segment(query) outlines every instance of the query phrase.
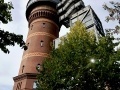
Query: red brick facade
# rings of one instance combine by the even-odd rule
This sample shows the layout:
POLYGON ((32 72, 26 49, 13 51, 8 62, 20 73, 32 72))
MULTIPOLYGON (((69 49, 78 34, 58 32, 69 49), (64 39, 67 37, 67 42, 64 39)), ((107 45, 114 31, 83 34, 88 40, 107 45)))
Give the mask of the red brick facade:
POLYGON ((29 29, 27 38, 26 42, 27 48, 28 49, 24 51, 20 67, 18 76, 17 76, 13 78, 15 83, 14 84, 13 90, 33 90, 33 84, 36 79, 36 76, 38 72, 36 69, 37 65, 39 65, 41 66, 45 58, 49 56, 49 51, 50 53, 52 43, 55 38, 58 38, 59 34, 60 26, 59 28, 58 23, 56 19, 58 19, 56 10, 52 7, 47 5, 41 5, 37 6, 32 9, 31 9, 28 19, 29 25, 29 29))

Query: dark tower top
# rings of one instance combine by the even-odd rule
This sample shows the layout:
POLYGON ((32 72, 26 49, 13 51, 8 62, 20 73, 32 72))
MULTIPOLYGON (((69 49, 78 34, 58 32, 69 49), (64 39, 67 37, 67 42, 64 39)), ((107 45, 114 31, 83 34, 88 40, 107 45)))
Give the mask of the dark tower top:
POLYGON ((26 17, 28 21, 28 19, 32 9, 38 6, 43 5, 47 5, 52 7, 56 9, 56 5, 61 1, 59 0, 29 0, 26 7, 26 17))

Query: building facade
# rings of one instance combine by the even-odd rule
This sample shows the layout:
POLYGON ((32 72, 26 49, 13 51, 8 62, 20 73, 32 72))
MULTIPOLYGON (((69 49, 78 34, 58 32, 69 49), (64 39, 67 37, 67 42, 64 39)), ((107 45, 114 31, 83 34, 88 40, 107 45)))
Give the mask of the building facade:
POLYGON ((43 62, 45 58, 49 56, 49 53, 52 47, 51 46, 52 43, 54 39, 59 37, 59 32, 60 28, 59 19, 57 14, 56 5, 59 1, 60 0, 29 0, 26 8, 26 17, 28 21, 28 28, 29 26, 28 34, 26 42, 26 46, 27 46, 23 54, 23 55, 20 67, 18 76, 14 77, 14 85, 13 90, 34 90, 35 86, 36 76, 38 73, 37 69, 41 69, 42 62, 43 62))
MULTIPOLYGON (((105 35, 102 24, 100 20, 97 15, 91 7, 89 4, 88 6, 84 7, 79 10, 76 11, 76 13, 72 14, 69 19, 69 23, 66 23, 69 25, 66 25, 71 27, 76 23, 74 22, 78 21, 82 22, 85 26, 88 32, 93 32, 94 36, 95 34, 96 40, 97 41, 99 41, 99 38, 103 36, 105 36, 105 35)), ((53 41, 54 43, 54 47, 57 48, 58 48, 58 47, 61 42, 61 38, 58 38, 53 41)), ((65 36, 67 35, 63 36, 63 37, 67 37, 65 36)))

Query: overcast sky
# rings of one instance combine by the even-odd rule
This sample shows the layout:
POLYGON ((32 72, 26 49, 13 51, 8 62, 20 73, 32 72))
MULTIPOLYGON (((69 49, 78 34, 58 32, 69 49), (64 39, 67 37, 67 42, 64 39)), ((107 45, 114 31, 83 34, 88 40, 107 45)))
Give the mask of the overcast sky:
MULTIPOLYGON (((12 90, 13 84, 14 84, 13 79, 13 77, 18 75, 18 73, 19 69, 22 56, 23 51, 20 47, 16 45, 15 47, 9 47, 10 53, 11 54, 4 54, 1 50, 0 53, 0 90, 12 90)), ((26 20, 25 13, 26 5, 28 1, 29 0, 11 0, 12 1, 14 7, 14 11, 13 9, 12 12, 13 21, 6 25, 2 25, 1 23, 0 28, 1 28, 5 30, 7 30, 11 32, 13 32, 17 34, 22 34, 24 36, 24 40, 26 40, 28 29, 28 24, 26 20)), ((109 22, 109 24, 105 22, 105 15, 106 17, 108 13, 102 8, 102 6, 104 3, 104 2, 108 3, 109 0, 84 0, 85 5, 88 6, 86 5, 91 5, 95 12, 98 16, 102 22, 104 28, 114 28, 114 26, 118 23, 116 22, 109 22)), ((64 26, 61 28, 60 35, 60 36, 65 35, 69 30, 70 29, 66 29, 64 26)), ((5 0, 6 2, 11 1, 9 0, 5 0)), ((118 0, 113 0, 116 1, 120 1, 118 0)))

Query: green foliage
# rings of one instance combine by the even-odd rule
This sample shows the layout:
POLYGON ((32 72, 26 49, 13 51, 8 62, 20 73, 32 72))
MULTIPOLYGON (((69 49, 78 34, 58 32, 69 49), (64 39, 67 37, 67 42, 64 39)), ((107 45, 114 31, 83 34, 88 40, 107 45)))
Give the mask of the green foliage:
POLYGON ((47 58, 43 64, 42 69, 39 74, 38 77, 37 89, 40 90, 105 90, 105 87, 111 88, 111 90, 120 90, 120 64, 116 61, 120 60, 120 50, 116 51, 115 52, 114 48, 117 44, 112 43, 112 39, 108 37, 101 37, 97 43, 95 37, 92 33, 88 32, 87 31, 82 23, 78 22, 77 21, 75 25, 72 29, 71 27, 70 33, 67 34, 67 36, 62 38, 62 42, 61 43, 57 49, 53 49, 51 53, 49 58, 47 58))
POLYGON ((112 7, 111 7, 106 4, 103 5, 103 8, 109 12, 109 16, 106 17, 106 21, 109 22, 109 20, 118 20, 120 25, 120 3, 118 2, 110 1, 110 3, 112 7))
POLYGON ((9 51, 7 47, 5 47, 9 45, 10 46, 14 46, 16 42, 18 45, 19 43, 19 46, 24 48, 25 46, 25 44, 23 40, 23 36, 21 35, 17 35, 13 33, 10 33, 7 31, 0 30, 0 43, 1 41, 0 45, 0 49, 5 53, 9 53, 9 51))
MULTIPOLYGON (((14 46, 16 42, 18 45, 19 43, 19 46, 24 48, 25 46, 25 44, 23 40, 23 36, 21 35, 17 35, 13 33, 7 32, 9 31, 0 30, 0 49, 5 53, 9 53, 9 51, 7 47, 6 46, 10 45, 14 46)), ((0 0, 0 21, 4 24, 6 24, 10 21, 12 21, 11 13, 11 9, 13 9, 13 6, 11 2, 5 3, 4 0, 0 0)))
MULTIPOLYGON (((113 0, 111 1, 110 2, 111 5, 104 4, 103 7, 104 9, 108 11, 109 15, 107 17, 106 15, 106 20, 104 21, 108 22, 112 20, 113 21, 117 20, 120 25, 120 3, 118 2, 114 2, 113 0)), ((118 25, 116 25, 115 28, 110 30, 111 29, 106 29, 107 31, 106 30, 107 34, 108 36, 111 32, 111 36, 112 35, 115 33, 119 34, 120 32, 120 26, 118 25), (111 31, 112 30, 114 31, 111 31), (110 32, 107 32, 108 31, 110 32)))
POLYGON ((0 19, 2 22, 3 23, 9 23, 7 22, 12 21, 11 13, 11 9, 13 9, 13 6, 11 2, 5 3, 4 0, 0 0, 0 19))

